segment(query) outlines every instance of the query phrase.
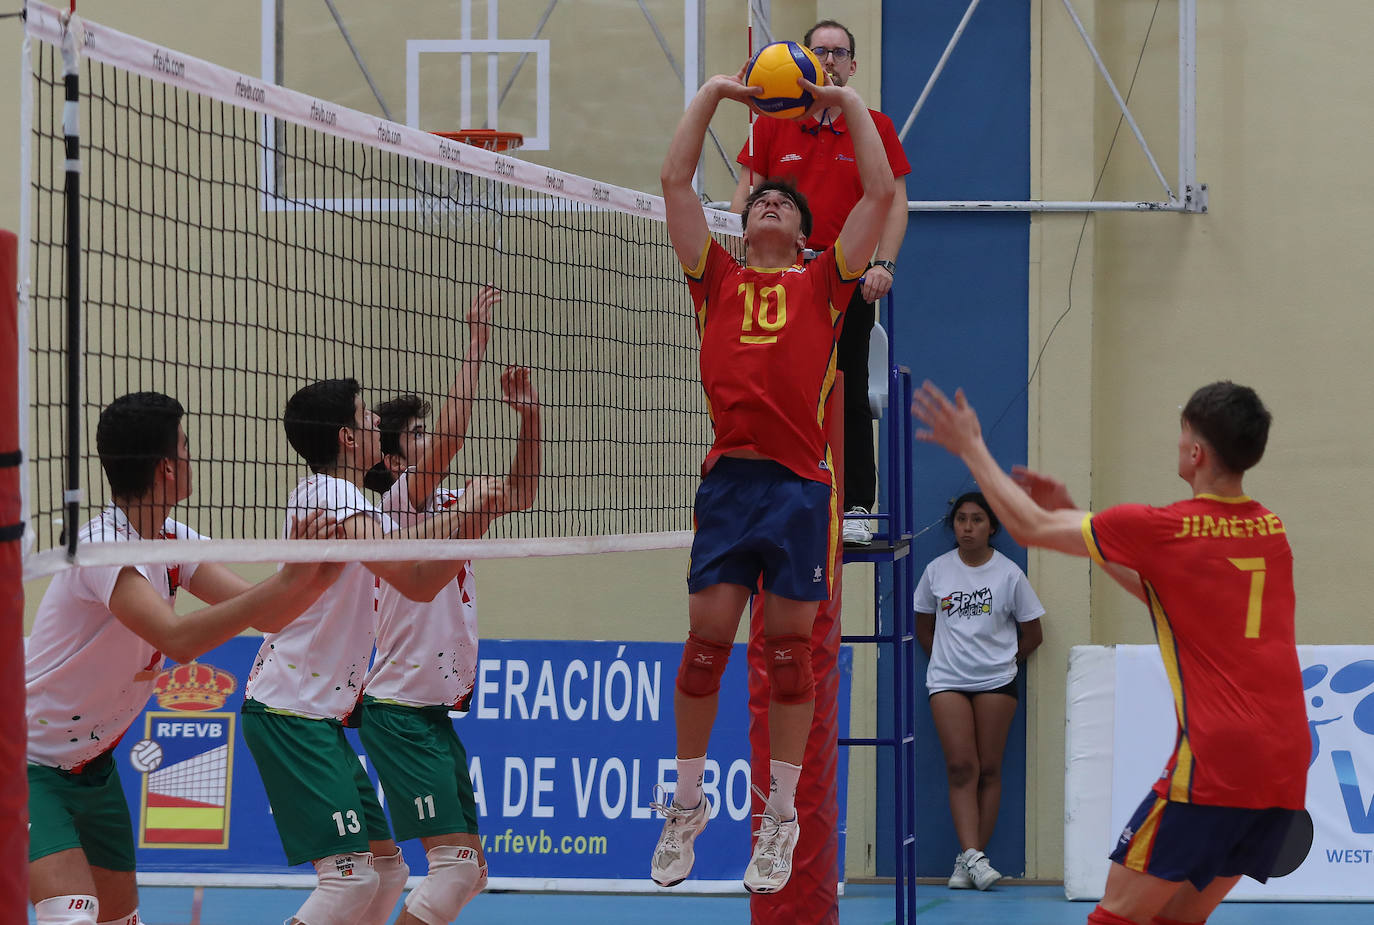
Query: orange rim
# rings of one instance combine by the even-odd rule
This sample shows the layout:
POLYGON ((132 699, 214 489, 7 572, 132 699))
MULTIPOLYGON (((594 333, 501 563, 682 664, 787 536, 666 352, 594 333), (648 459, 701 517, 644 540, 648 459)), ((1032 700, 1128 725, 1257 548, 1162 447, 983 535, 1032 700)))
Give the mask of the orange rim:
POLYGON ((523 143, 524 138, 522 133, 488 129, 465 129, 467 130, 433 132, 439 136, 451 140, 492 151, 504 151, 518 149, 523 143))

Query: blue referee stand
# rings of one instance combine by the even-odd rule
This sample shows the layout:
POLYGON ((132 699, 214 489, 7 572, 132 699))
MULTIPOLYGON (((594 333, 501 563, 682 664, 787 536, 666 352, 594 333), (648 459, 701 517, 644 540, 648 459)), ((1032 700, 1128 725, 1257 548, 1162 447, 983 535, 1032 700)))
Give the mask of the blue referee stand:
MULTIPOLYGON (((915 516, 915 487, 911 456, 914 433, 910 409, 913 388, 910 369, 895 363, 893 346, 898 340, 892 292, 888 293, 881 316, 888 332, 887 371, 887 401, 880 420, 881 444, 885 449, 887 478, 881 488, 884 499, 881 512, 868 516, 879 523, 870 546, 844 548, 844 563, 872 563, 875 567, 873 632, 868 634, 842 635, 842 643, 878 645, 876 689, 880 702, 886 693, 891 703, 889 728, 872 737, 839 738, 839 746, 877 748, 877 791, 892 793, 893 814, 877 814, 876 839, 880 851, 884 841, 891 845, 895 866, 895 923, 915 921, 916 878, 915 805, 915 715, 916 668, 913 599, 916 577, 911 547, 915 516), (893 606, 884 609, 883 597, 890 592, 893 606)), ((884 711, 879 707, 880 726, 884 711)))

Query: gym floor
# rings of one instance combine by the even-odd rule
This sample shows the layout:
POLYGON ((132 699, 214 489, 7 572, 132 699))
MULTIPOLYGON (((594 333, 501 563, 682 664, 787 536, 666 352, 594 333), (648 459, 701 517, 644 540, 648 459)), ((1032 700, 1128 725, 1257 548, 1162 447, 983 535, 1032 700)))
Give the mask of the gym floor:
MULTIPOLYGON (((557 922, 561 925, 612 925, 616 923, 652 923, 656 925, 699 925, 704 922, 748 922, 748 897, 579 894, 487 893, 479 896, 465 909, 459 921, 464 925, 507 925, 514 922, 557 922)), ((916 911, 921 925, 1074 925, 1084 922, 1093 904, 1065 901, 1062 887, 1010 883, 983 893, 949 890, 940 884, 919 884, 916 911)), ((232 888, 146 887, 141 890, 141 920, 150 925, 278 925, 290 917, 307 895, 304 890, 232 888)), ((1363 925, 1374 920, 1374 908, 1367 904, 1225 903, 1207 922, 1211 925, 1363 925)), ((841 925, 894 925, 893 887, 880 884, 849 884, 840 902, 841 925)))

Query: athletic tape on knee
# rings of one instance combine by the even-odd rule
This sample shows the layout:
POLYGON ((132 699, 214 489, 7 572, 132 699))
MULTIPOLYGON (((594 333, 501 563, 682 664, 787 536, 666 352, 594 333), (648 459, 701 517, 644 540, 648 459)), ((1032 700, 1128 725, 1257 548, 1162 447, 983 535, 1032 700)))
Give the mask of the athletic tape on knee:
POLYGON ((74 894, 54 897, 40 901, 34 905, 37 925, 96 925, 98 912, 98 903, 95 896, 74 894))
POLYGON ((368 852, 355 852, 330 856, 315 862, 318 879, 317 886, 294 916, 302 925, 329 925, 341 921, 357 921, 360 910, 368 906, 376 894, 381 880, 372 865, 372 855, 368 852))
POLYGON ((393 855, 382 857, 373 855, 373 869, 378 876, 379 886, 372 900, 357 921, 357 925, 386 925, 405 887, 409 873, 409 869, 398 848, 393 855))
POLYGON ((410 915, 429 925, 447 925, 456 919, 466 903, 485 886, 485 865, 479 866, 479 855, 477 849, 465 846, 445 846, 434 846, 426 852, 429 864, 428 874, 406 899, 405 908, 410 915))
POLYGON ((125 917, 115 920, 109 920, 99 923, 99 925, 140 925, 140 921, 137 908, 132 913, 125 917))
POLYGON ((797 704, 814 700, 815 688, 811 662, 811 646, 809 637, 800 635, 764 636, 764 650, 767 670, 771 686, 771 700, 786 704, 797 704))
POLYGON ((704 639, 689 631, 677 679, 677 689, 687 696, 696 697, 711 696, 719 690, 721 678, 725 672, 732 647, 727 643, 720 643, 704 639))

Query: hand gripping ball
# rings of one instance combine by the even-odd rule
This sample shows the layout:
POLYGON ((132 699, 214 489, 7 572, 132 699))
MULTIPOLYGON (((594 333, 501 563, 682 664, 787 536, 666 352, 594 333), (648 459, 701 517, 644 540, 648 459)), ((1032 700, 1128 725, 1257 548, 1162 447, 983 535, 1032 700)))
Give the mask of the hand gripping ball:
POLYGON ((794 42, 784 41, 770 44, 760 49, 748 66, 745 77, 745 84, 763 89, 763 93, 752 100, 759 110, 775 118, 794 119, 803 116, 812 105, 813 96, 796 82, 800 76, 818 85, 826 84, 825 74, 820 64, 810 50, 794 42))

